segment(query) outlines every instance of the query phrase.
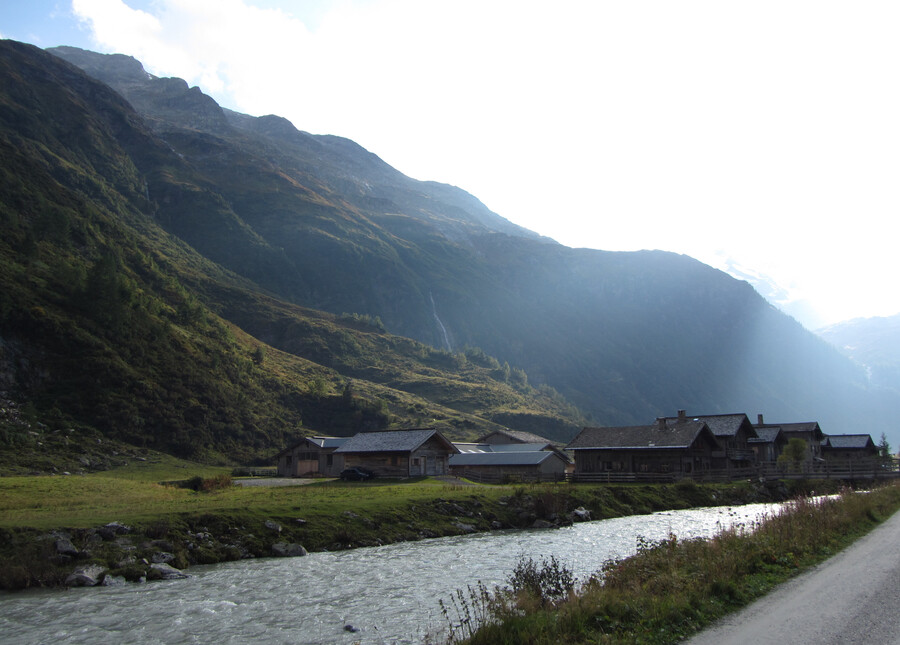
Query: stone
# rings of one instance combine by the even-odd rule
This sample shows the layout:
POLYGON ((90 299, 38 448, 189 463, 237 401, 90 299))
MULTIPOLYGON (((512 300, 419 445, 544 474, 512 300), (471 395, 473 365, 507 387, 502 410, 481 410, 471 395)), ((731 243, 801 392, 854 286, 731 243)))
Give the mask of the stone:
POLYGON ((572 513, 574 519, 578 521, 591 521, 591 514, 589 510, 582 507, 577 507, 572 513))
POLYGON ((190 575, 166 563, 154 563, 150 565, 151 570, 155 571, 163 580, 185 579, 190 577, 190 575))
POLYGON ((73 544, 69 538, 60 538, 55 541, 54 546, 57 554, 66 556, 77 557, 79 553, 78 549, 73 544))
POLYGON ((76 568, 65 580, 65 585, 70 587, 95 586, 99 584, 103 574, 108 570, 101 565, 91 564, 87 564, 76 568))
POLYGON ((137 560, 133 555, 129 555, 124 558, 120 560, 116 563, 116 568, 122 568, 136 564, 137 560))
POLYGON ((491 529, 494 530, 499 530, 503 528, 503 527, 502 523, 496 520, 495 520, 491 522, 491 529))
POLYGON ((122 576, 114 576, 106 575, 103 579, 101 586, 108 587, 114 587, 123 586, 127 583, 126 579, 122 576))
POLYGON ((531 528, 540 529, 552 528, 555 526, 551 522, 541 519, 536 519, 532 524, 531 528))
POLYGON ((268 529, 280 533, 282 529, 281 525, 276 522, 272 520, 265 520, 264 526, 268 529))
POLYGON ((300 557, 305 556, 309 553, 302 545, 294 543, 277 542, 272 545, 271 550, 273 555, 277 557, 300 557))
POLYGON ((151 560, 154 563, 170 563, 175 560, 175 556, 172 553, 160 551, 153 554, 152 553, 151 560))
POLYGON ((108 523, 103 527, 110 530, 111 530, 117 535, 127 534, 131 532, 131 527, 116 521, 108 523))
POLYGON ((473 533, 477 531, 474 525, 461 522, 457 521, 453 525, 464 533, 473 533))

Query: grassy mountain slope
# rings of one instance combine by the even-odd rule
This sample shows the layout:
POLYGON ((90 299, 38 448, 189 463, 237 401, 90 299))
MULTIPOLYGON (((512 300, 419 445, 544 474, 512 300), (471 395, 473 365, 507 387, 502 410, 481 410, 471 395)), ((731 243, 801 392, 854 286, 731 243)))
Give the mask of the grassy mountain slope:
POLYGON ((271 246, 244 222, 203 176, 159 138, 118 94, 59 59, 27 45, 0 41, 0 276, 0 387, 4 404, 0 424, 0 450, 9 464, 22 447, 74 426, 86 432, 95 427, 109 438, 211 461, 249 461, 272 454, 294 437, 313 432, 351 433, 364 429, 432 424, 463 438, 497 427, 492 419, 513 412, 540 417, 566 435, 578 426, 577 413, 552 391, 537 391, 506 376, 496 361, 472 350, 470 360, 384 333, 373 318, 327 314, 289 304, 206 257, 164 228, 182 217, 208 221, 212 248, 258 258, 257 268, 272 269, 271 246))

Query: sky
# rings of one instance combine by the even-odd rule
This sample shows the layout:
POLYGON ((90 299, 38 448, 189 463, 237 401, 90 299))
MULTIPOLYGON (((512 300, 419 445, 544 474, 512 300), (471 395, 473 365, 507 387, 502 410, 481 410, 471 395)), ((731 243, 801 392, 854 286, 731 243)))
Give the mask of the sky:
POLYGON ((900 2, 630 0, 626 1, 434 0, 4 0, 0 5, 0 35, 44 47, 67 45, 137 57, 153 75, 182 77, 229 108, 252 115, 279 114, 307 133, 348 136, 412 178, 456 184, 508 219, 569 246, 624 251, 658 249, 681 253, 741 275, 765 275, 780 287, 785 309, 811 328, 847 319, 900 314, 898 242, 892 220, 900 214, 900 2))

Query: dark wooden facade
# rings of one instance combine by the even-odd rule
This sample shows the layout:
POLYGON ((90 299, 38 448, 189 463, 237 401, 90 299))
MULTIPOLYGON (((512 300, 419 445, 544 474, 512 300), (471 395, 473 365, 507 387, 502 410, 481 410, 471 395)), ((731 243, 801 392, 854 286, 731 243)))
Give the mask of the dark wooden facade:
POLYGON ((688 475, 712 469, 713 454, 720 448, 718 442, 705 422, 689 420, 669 425, 662 417, 657 423, 649 426, 635 426, 608 428, 584 428, 567 447, 575 456, 574 475, 601 473, 668 473, 688 475))
POLYGON ((445 475, 449 473, 449 456, 460 452, 439 431, 432 429, 360 433, 351 438, 334 453, 343 458, 345 468, 358 467, 368 469, 380 477, 404 477, 445 475))
POLYGON ((337 448, 345 442, 348 438, 316 436, 305 438, 276 455, 277 474, 282 477, 304 477, 325 476, 330 477, 337 476, 343 468, 343 458, 334 454, 337 448))
POLYGON ((821 442, 822 456, 827 462, 849 461, 870 461, 878 457, 878 450, 870 435, 866 434, 847 434, 845 435, 828 435, 821 442))

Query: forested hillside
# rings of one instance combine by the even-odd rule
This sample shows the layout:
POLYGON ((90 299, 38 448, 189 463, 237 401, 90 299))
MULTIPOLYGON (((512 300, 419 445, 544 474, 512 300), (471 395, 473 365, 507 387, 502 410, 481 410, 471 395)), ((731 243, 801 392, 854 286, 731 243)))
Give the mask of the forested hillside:
MULTIPOLYGON (((204 178, 147 128, 143 120, 118 94, 55 57, 30 46, 0 42, 0 268, 0 389, 3 393, 0 445, 10 453, 34 452, 58 433, 78 435, 93 430, 125 442, 212 461, 252 461, 270 456, 292 438, 314 432, 345 434, 392 426, 437 425, 454 436, 467 437, 498 427, 492 419, 514 411, 539 419, 556 434, 571 434, 581 419, 556 392, 528 388, 524 374, 474 349, 451 353, 385 333, 379 319, 353 313, 337 315, 299 308, 211 261, 159 225, 174 214, 167 203, 199 217, 187 204, 208 208, 211 220, 230 211, 204 178)), ((265 247, 237 218, 231 218, 238 236, 265 247)))

